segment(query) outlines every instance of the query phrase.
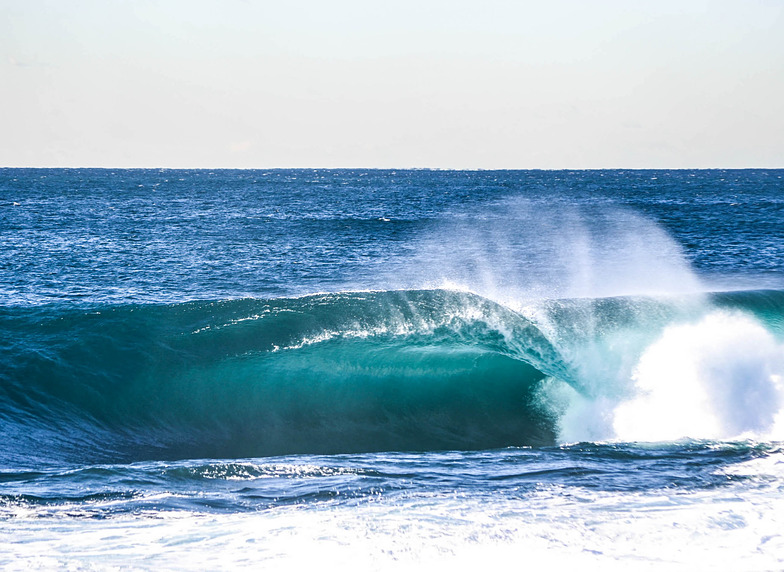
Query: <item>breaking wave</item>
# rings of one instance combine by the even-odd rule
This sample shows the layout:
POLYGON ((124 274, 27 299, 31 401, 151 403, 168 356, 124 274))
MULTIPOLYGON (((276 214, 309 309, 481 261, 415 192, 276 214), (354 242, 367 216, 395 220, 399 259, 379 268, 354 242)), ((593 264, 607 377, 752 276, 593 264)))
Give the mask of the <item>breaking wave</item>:
POLYGON ((202 301, 165 305, 117 305, 13 307, 0 308, 0 362, 0 424, 5 435, 0 454, 6 464, 218 457, 223 458, 302 453, 343 453, 394 450, 486 449, 499 447, 553 445, 563 441, 776 438, 782 433, 784 354, 784 291, 750 291, 696 296, 591 298, 538 301, 513 309, 472 293, 441 289, 322 294, 290 299, 202 301))

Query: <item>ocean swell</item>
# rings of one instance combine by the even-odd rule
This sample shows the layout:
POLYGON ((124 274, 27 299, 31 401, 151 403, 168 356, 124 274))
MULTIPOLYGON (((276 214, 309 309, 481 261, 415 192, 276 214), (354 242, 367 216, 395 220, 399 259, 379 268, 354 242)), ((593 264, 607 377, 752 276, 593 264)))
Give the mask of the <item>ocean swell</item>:
POLYGON ((659 440, 767 435, 781 424, 784 293, 776 291, 722 293, 692 297, 629 297, 535 301, 512 309, 471 293, 443 290, 326 293, 291 299, 198 301, 175 304, 8 307, 0 309, 0 359, 0 424, 5 435, 0 454, 8 466, 69 462, 121 462, 150 459, 247 457, 300 453, 345 453, 394 450, 413 451, 551 445, 564 441, 659 440))

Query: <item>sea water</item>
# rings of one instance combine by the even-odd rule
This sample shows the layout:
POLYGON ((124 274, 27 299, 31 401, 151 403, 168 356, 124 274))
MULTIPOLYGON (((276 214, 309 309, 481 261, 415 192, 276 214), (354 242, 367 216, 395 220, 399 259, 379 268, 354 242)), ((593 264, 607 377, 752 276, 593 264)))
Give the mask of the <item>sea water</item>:
POLYGON ((784 566, 784 170, 637 171, 199 170, 0 169, 0 564, 7 568, 158 569, 335 567, 392 568, 576 565, 590 569, 759 570, 784 566))

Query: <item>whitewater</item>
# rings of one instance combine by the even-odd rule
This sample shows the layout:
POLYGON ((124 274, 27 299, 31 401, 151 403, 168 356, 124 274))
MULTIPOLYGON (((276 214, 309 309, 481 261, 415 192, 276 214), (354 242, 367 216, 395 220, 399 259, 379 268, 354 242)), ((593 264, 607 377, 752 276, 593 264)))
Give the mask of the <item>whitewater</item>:
POLYGON ((784 170, 704 171, 413 171, 303 170, 244 171, 0 169, 0 552, 4 568, 181 569, 306 566, 401 567, 576 564, 591 569, 781 569, 784 561, 784 265, 784 170))

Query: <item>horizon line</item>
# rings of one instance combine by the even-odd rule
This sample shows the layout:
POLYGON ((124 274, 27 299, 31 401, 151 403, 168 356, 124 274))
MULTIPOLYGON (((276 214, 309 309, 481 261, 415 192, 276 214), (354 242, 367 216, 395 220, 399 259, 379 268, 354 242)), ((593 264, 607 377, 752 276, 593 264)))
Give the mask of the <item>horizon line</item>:
POLYGON ((83 169, 96 170, 159 170, 244 171, 259 171, 263 170, 274 171, 292 170, 311 171, 442 171, 473 171, 477 172, 490 171, 679 171, 740 170, 784 170, 784 165, 778 167, 762 166, 728 167, 604 167, 496 167, 489 168, 481 167, 370 167, 363 166, 345 167, 325 167, 321 166, 311 167, 201 167, 140 166, 32 166, 19 165, 15 166, 0 166, 0 169, 43 169, 52 170, 56 169, 75 170, 83 169))

